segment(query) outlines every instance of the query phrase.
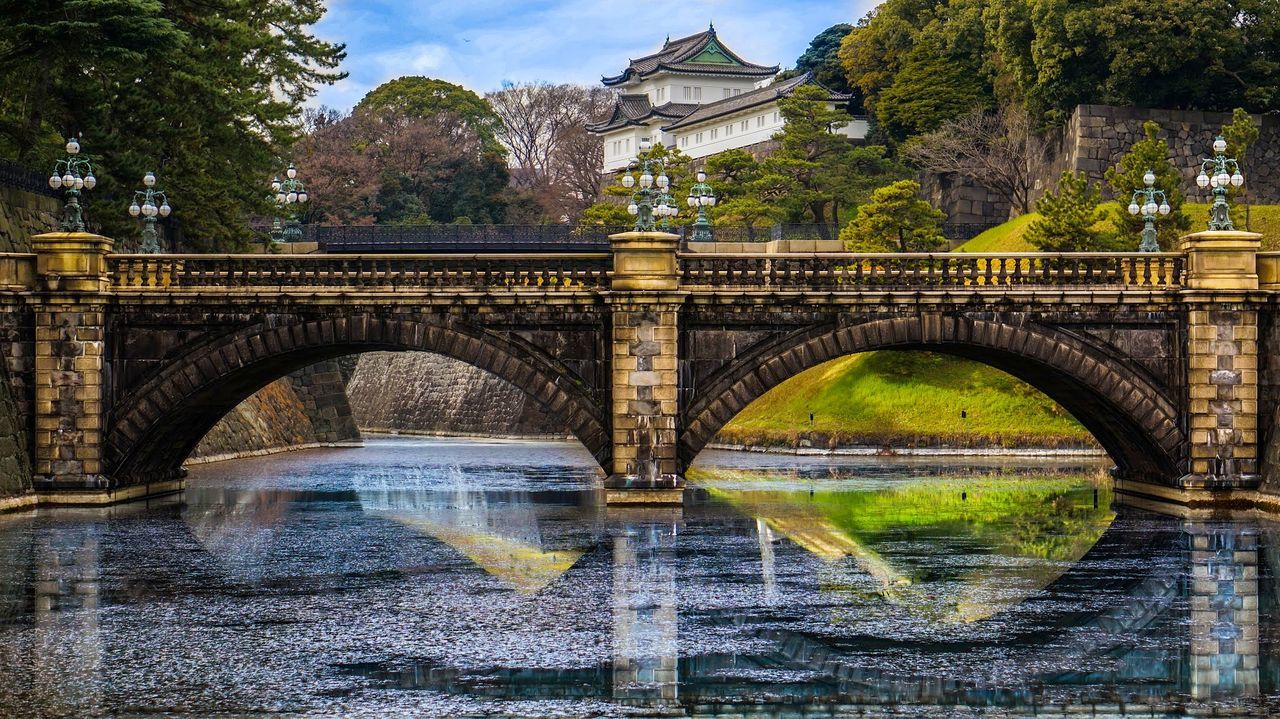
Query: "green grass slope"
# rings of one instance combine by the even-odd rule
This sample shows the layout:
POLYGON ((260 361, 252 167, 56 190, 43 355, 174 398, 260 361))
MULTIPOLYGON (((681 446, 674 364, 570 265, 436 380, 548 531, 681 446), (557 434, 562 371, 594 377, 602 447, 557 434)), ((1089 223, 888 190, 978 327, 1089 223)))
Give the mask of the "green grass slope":
POLYGON ((1090 436, 1073 418, 1045 395, 1007 374, 975 362, 924 352, 877 352, 841 357, 795 376, 753 402, 719 433, 721 442, 765 446, 796 446, 806 438, 816 447, 867 445, 977 447, 996 446, 1080 446, 1090 444, 1090 436))
MULTIPOLYGON (((1025 234, 1030 225, 1039 217, 1039 213, 1029 213, 990 229, 959 246, 955 251, 981 253, 1020 252, 1031 252, 1036 250, 1025 240, 1025 234)), ((1263 249, 1268 250, 1280 250, 1280 205, 1253 205, 1248 207, 1241 205, 1233 210, 1232 218, 1238 229, 1257 232, 1263 235, 1263 249)), ((1183 208, 1192 219, 1194 231, 1207 228, 1210 204, 1186 203, 1183 208)), ((1109 217, 1097 226, 1101 229, 1114 229, 1109 217)), ((1114 203, 1108 203, 1104 205, 1109 214, 1118 206, 1114 203)))

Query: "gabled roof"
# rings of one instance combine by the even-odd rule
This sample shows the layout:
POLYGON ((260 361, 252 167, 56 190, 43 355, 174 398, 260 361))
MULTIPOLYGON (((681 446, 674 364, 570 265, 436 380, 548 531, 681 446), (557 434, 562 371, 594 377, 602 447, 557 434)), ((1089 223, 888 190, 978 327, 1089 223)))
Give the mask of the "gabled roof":
POLYGON ((807 72, 799 76, 735 96, 714 102, 697 106, 697 109, 683 116, 673 123, 662 128, 665 131, 672 131, 718 118, 772 102, 790 95, 799 87, 809 85, 819 87, 827 92, 826 100, 837 103, 848 102, 852 95, 831 91, 815 80, 811 72, 807 72))
POLYGON ((699 108, 699 104, 670 102, 654 107, 646 94, 623 94, 618 97, 612 114, 607 121, 589 126, 588 130, 594 133, 600 133, 627 126, 640 126, 649 124, 645 121, 655 118, 666 121, 678 120, 699 108))
POLYGON ((655 73, 664 71, 673 73, 731 75, 754 77, 769 77, 779 72, 779 66, 768 67, 747 62, 718 40, 715 29, 712 25, 707 31, 675 40, 668 39, 660 51, 631 61, 626 69, 618 75, 601 79, 605 86, 614 86, 623 84, 633 79, 642 79, 655 73))

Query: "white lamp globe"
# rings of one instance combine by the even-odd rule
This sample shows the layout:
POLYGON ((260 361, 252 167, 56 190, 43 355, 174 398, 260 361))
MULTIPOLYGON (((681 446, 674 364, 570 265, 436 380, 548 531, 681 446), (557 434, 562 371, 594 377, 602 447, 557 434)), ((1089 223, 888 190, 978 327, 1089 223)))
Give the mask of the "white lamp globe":
POLYGON ((698 206, 698 199, 695 195, 690 195, 687 199, 687 203, 690 208, 698 206))
POLYGON ((633 203, 627 206, 627 210, 628 214, 634 216, 638 214, 639 207, 633 203))
POLYGON ((705 183, 707 177, 705 172, 697 172, 697 182, 701 183, 705 183))
POLYGON ((1213 149, 1215 153, 1221 154, 1225 152, 1227 148, 1227 144, 1224 138, 1219 137, 1215 139, 1213 145, 1213 149))
POLYGON ((1207 174, 1203 172, 1197 177, 1196 181, 1198 186, 1202 188, 1207 188, 1210 184, 1210 180, 1207 174))
POLYGON ((1165 216, 1171 214, 1171 207, 1167 202, 1161 204, 1158 209, 1160 215, 1165 216))
POLYGON ((709 202, 708 204, 713 207, 715 206, 717 202, 717 198, 713 195, 709 195, 708 198, 709 202))
POLYGON ((1157 214, 1158 210, 1158 205, 1154 202, 1149 202, 1144 209, 1144 213, 1148 215, 1153 215, 1157 214))
POLYGON ((1218 182, 1218 186, 1225 187, 1229 185, 1231 181, 1231 176, 1224 171, 1217 176, 1218 182))
POLYGON ((135 202, 129 206, 128 211, 131 216, 136 217, 140 215, 141 211, 141 207, 135 202))
POLYGON ((1156 180, 1156 177, 1153 172, 1147 171, 1143 177, 1143 181, 1146 186, 1149 187, 1153 186, 1156 180))
POLYGON ((75 182, 76 178, 69 173, 63 175, 61 179, 61 183, 64 188, 69 188, 73 186, 75 182))
POLYGON ((84 188, 91 190, 96 186, 96 177, 91 174, 84 178, 84 188))
POLYGON ((69 138, 65 145, 65 149, 68 154, 73 155, 78 154, 81 148, 77 139, 73 138, 69 138))
POLYGON ((156 207, 152 204, 148 202, 142 206, 142 213, 147 217, 151 217, 155 216, 156 212, 156 207))
POLYGON ((279 192, 281 188, 281 182, 278 178, 274 178, 271 184, 271 188, 273 192, 279 192))
POLYGON ((286 196, 286 203, 295 203, 298 197, 297 193, 290 191, 286 196))
POLYGON ((664 190, 668 188, 670 183, 669 177, 664 174, 657 175, 656 181, 658 188, 664 190))
POLYGON ((1136 202, 1130 204, 1127 209, 1128 213, 1132 215, 1137 215, 1141 211, 1139 206, 1136 202))
POLYGON ((171 213, 171 207, 165 202, 158 208, 160 216, 164 217, 168 217, 171 213))
POLYGON ((286 203, 286 196, 282 191, 276 195, 276 199, 277 203, 282 204, 286 203))
POLYGON ((53 189, 57 189, 61 187, 62 183, 61 177, 55 174, 51 176, 48 181, 49 186, 53 189))
POLYGON ((295 166, 291 163, 288 168, 286 172, 288 179, 294 179, 297 175, 297 171, 295 166))
POLYGON ((652 147, 652 143, 648 138, 644 138, 639 141, 638 147, 641 152, 649 152, 652 147))
POLYGON ((639 180, 641 188, 646 189, 651 188, 654 182, 654 177, 648 172, 641 175, 639 180))
POLYGON ((625 174, 621 180, 621 184, 626 188, 632 188, 635 184, 635 177, 629 174, 625 174))
POLYGON ((303 203, 307 202, 309 197, 308 193, 304 191, 298 193, 298 202, 303 203))
POLYGON ((1230 179, 1231 185, 1238 188, 1243 185, 1244 179, 1242 175, 1238 171, 1232 175, 1230 179))
POLYGON ((156 175, 152 172, 146 172, 143 179, 143 184, 147 187, 153 187, 156 183, 156 175))
POLYGON ((74 189, 78 190, 82 189, 84 185, 84 182, 82 178, 78 176, 74 178, 74 189))

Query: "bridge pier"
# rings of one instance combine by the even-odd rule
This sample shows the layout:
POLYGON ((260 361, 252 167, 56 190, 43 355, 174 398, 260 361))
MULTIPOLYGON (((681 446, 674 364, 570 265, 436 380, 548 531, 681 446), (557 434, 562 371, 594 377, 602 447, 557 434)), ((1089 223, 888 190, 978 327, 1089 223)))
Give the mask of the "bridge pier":
POLYGON ((611 472, 605 483, 607 504, 681 504, 685 482, 680 473, 677 451, 679 430, 678 385, 678 315, 686 294, 679 291, 677 254, 679 238, 674 234, 629 232, 610 237, 614 268, 611 290, 605 297, 611 309, 611 401, 613 450, 611 472))
POLYGON ((1183 298, 1187 306, 1188 455, 1185 475, 1178 480, 1182 489, 1242 489, 1256 487, 1259 481, 1258 403, 1259 399, 1259 313, 1256 294, 1259 288, 1257 261, 1261 235, 1241 232, 1203 232, 1184 237, 1180 248, 1188 256, 1183 298))

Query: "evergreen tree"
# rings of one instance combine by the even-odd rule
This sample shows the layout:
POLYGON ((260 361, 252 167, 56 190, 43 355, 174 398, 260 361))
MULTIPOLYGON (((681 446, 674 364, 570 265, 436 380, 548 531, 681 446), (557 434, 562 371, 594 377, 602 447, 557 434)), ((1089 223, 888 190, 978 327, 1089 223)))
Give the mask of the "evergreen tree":
MULTIPOLYGON (((1248 149, 1260 137, 1260 129, 1253 119, 1252 115, 1241 108, 1235 108, 1232 114, 1232 122, 1223 128, 1223 136, 1228 144, 1226 152, 1228 156, 1236 159, 1242 172, 1246 177, 1246 184, 1239 188, 1229 187, 1228 200, 1233 203, 1240 197, 1248 198, 1248 193, 1251 186, 1248 159, 1248 149)), ((1245 228, 1251 227, 1251 209, 1246 203, 1245 210, 1245 228)))
POLYGON ((1159 137, 1160 128, 1157 123, 1149 121, 1144 124, 1145 139, 1135 143, 1119 163, 1119 168, 1108 168, 1106 178, 1119 204, 1114 214, 1113 223, 1119 230, 1120 247, 1136 250, 1140 242, 1144 223, 1142 216, 1130 216, 1126 209, 1134 192, 1145 187, 1143 179, 1148 169, 1156 175, 1155 188, 1164 191, 1172 210, 1169 216, 1157 217, 1156 224, 1162 249, 1171 249, 1180 235, 1191 227, 1191 219, 1181 210, 1186 199, 1181 189, 1182 173, 1169 159, 1170 152, 1167 142, 1159 137))
POLYGON ((1053 252, 1115 251, 1122 249, 1113 236, 1094 228, 1106 215, 1100 208, 1101 188, 1089 183, 1085 174, 1067 171, 1060 177, 1056 191, 1042 196, 1036 203, 1036 210, 1042 216, 1031 224, 1026 233, 1026 240, 1040 251, 1053 252))
POLYGON ((842 23, 831 26, 815 36, 804 53, 796 61, 795 73, 812 72, 815 79, 824 86, 832 90, 843 93, 850 93, 854 91, 848 80, 838 54, 843 39, 854 29, 852 25, 842 23))
POLYGON ((324 13, 323 0, 298 0, 288 3, 253 3, 242 0, 52 0, 40 3, 0 0, 0 121, 0 150, 31 165, 50 162, 66 134, 80 134, 86 154, 96 161, 100 186, 87 195, 90 217, 107 234, 122 239, 138 231, 119 198, 136 189, 145 170, 156 170, 169 197, 189 249, 233 248, 250 237, 247 217, 269 210, 267 184, 284 163, 281 155, 297 138, 302 105, 318 85, 342 78, 335 68, 344 56, 343 47, 315 39, 310 30, 324 13))
POLYGON ((366 94, 356 106, 355 111, 397 115, 402 117, 429 120, 447 113, 459 119, 484 139, 487 147, 505 153, 496 135, 503 122, 487 100, 461 86, 438 79, 420 76, 405 76, 384 83, 366 94))
POLYGON ((901 180, 873 191, 871 201, 859 207, 857 215, 840 233, 840 239, 850 252, 929 252, 945 248, 946 243, 939 226, 946 215, 918 197, 920 184, 912 180, 901 180))

